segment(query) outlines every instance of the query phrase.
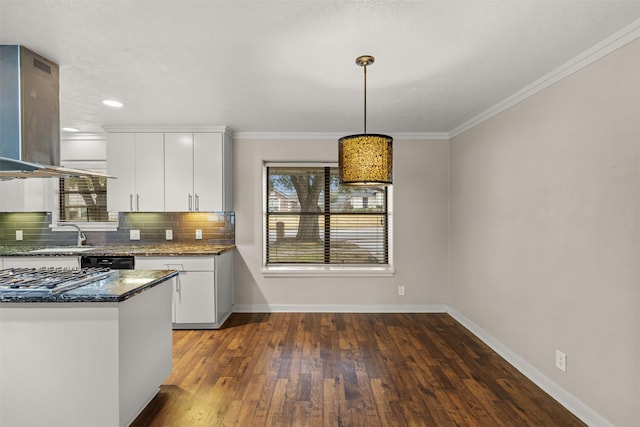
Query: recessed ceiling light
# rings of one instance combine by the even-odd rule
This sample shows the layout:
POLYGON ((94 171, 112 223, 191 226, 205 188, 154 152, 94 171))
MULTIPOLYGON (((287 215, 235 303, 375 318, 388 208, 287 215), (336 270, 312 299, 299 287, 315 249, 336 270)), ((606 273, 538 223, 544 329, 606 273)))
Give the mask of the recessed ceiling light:
POLYGON ((69 127, 63 127, 63 131, 70 132, 78 132, 79 130, 75 128, 69 127))
POLYGON ((123 103, 120 102, 115 100, 104 100, 101 102, 105 105, 112 107, 123 107, 123 103))

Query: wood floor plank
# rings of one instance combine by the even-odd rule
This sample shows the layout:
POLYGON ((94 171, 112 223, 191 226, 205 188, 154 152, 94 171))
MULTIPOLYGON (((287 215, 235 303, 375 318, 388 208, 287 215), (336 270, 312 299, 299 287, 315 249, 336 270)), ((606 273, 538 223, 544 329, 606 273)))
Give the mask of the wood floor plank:
POLYGON ((460 426, 480 427, 489 426, 585 426, 579 420, 510 365, 447 314, 266 313, 240 314, 232 314, 222 330, 182 330, 173 332, 173 370, 158 394, 133 423, 133 427, 241 426, 302 426, 306 427, 345 426, 420 426, 437 427, 460 426))

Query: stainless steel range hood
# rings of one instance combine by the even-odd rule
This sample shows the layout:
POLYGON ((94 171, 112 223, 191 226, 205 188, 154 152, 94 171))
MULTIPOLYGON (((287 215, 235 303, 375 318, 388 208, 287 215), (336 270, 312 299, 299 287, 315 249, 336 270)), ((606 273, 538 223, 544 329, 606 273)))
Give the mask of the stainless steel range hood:
POLYGON ((83 170, 64 168, 60 167, 60 119, 59 96, 59 68, 56 64, 20 45, 0 45, 0 180, 18 178, 79 177, 92 176, 114 178, 107 175, 83 170))

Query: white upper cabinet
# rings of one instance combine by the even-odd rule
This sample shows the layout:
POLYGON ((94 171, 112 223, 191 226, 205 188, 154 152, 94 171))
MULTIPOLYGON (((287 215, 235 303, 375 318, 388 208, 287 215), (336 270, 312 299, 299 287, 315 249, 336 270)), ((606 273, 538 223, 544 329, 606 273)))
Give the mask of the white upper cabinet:
POLYGON ((26 179, 16 179, 4 181, 0 181, 0 212, 51 212, 54 208, 54 195, 55 187, 58 182, 58 178, 28 178, 26 179))
POLYGON ((165 211, 221 211, 228 210, 224 199, 225 193, 224 158, 225 150, 223 133, 166 133, 165 138, 165 211))
POLYGON ((224 174, 226 169, 224 161, 225 149, 230 150, 230 146, 224 147, 223 134, 203 133, 196 133, 194 136, 194 167, 193 190, 196 198, 195 211, 227 211, 232 209, 225 200, 225 196, 232 191, 225 188, 226 180, 224 174))
POLYGON ((132 212, 138 211, 147 212, 164 211, 164 134, 158 132, 150 133, 109 133, 107 147, 107 167, 108 173, 118 178, 109 180, 107 196, 107 206, 109 211, 132 212))
POLYGON ((161 133, 148 128, 128 127, 129 128, 108 129, 107 160, 108 173, 118 178, 109 181, 108 196, 108 210, 121 212, 146 211, 187 212, 191 211, 218 212, 233 210, 232 201, 232 135, 225 127, 211 127, 183 130, 183 128, 163 129, 161 133))
POLYGON ((195 133, 165 133, 165 211, 232 211, 232 178, 231 174, 232 154, 232 144, 230 136, 221 132, 199 132, 195 133))

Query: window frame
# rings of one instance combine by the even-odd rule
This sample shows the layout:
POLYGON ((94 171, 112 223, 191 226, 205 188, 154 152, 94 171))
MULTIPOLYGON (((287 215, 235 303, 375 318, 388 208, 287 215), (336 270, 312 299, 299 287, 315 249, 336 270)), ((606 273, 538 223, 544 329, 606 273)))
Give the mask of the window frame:
POLYGON ((269 202, 268 185, 268 167, 306 167, 311 168, 338 167, 337 162, 317 162, 309 161, 281 162, 263 161, 262 168, 262 225, 261 229, 262 239, 262 264, 261 273, 266 277, 311 277, 318 276, 325 277, 329 276, 366 277, 392 277, 395 273, 393 258, 393 186, 387 186, 387 264, 351 264, 347 265, 322 263, 316 264, 311 263, 305 264, 267 264, 267 227, 269 202))

